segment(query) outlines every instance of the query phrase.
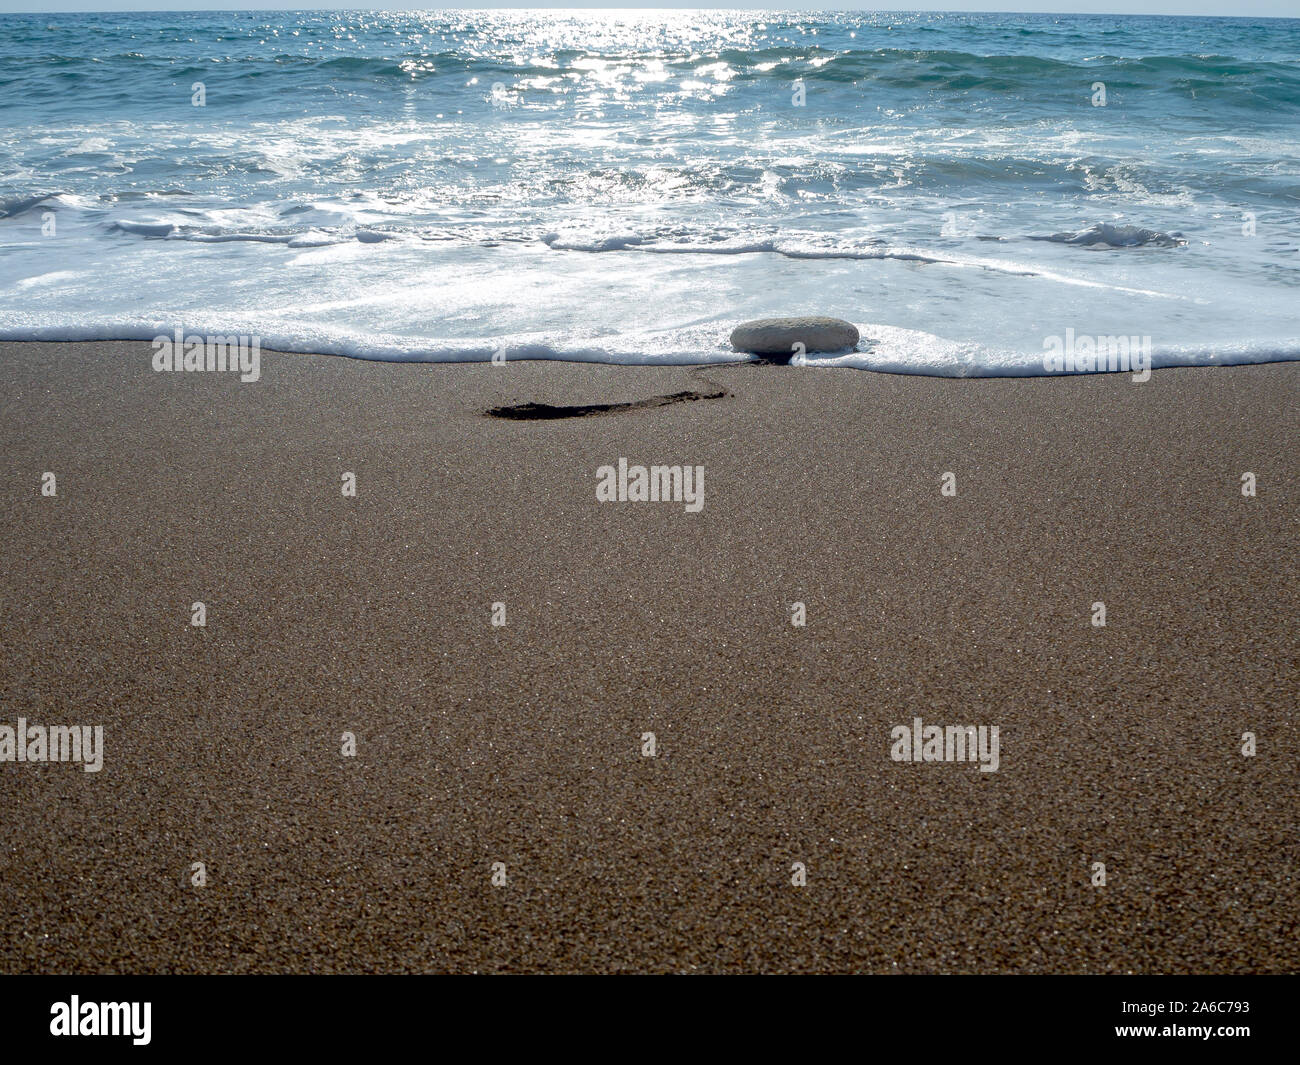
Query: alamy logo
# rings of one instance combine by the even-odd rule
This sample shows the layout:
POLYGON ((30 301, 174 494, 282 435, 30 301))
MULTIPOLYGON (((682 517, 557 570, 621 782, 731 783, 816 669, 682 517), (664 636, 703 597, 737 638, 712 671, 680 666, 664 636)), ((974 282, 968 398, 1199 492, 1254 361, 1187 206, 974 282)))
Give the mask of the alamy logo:
POLYGON ((684 503, 686 512, 699 512, 704 504, 704 466, 629 466, 625 457, 619 457, 617 468, 611 465, 600 466, 597 470, 596 498, 600 502, 673 502, 684 503))
POLYGON ((979 761, 981 772, 997 772, 1000 764, 1000 726, 952 726, 924 725, 921 718, 913 718, 912 726, 900 725, 892 727, 890 757, 895 761, 927 762, 934 761, 952 762, 979 761))
POLYGON ((177 327, 172 336, 158 335, 151 341, 155 353, 152 361, 153 369, 158 372, 202 371, 216 372, 239 372, 241 383, 256 382, 260 377, 260 337, 240 335, 185 336, 182 328, 177 327))
POLYGON ((56 1002, 51 1005, 50 1033, 54 1036, 131 1036, 134 1045, 148 1045, 151 1040, 151 1003, 99 1002, 82 1002, 75 994, 68 1002, 56 1002))
POLYGON ((99 772, 103 765, 103 726, 52 726, 28 725, 25 718, 19 717, 16 728, 0 723, 0 762, 36 763, 53 762, 82 762, 85 772, 99 772))
POLYGON ((1134 383, 1145 383, 1151 376, 1151 336, 1098 336, 1077 334, 1072 327, 1067 329, 1064 338, 1055 335, 1046 337, 1043 342, 1043 368, 1048 373, 1077 372, 1132 372, 1134 383))

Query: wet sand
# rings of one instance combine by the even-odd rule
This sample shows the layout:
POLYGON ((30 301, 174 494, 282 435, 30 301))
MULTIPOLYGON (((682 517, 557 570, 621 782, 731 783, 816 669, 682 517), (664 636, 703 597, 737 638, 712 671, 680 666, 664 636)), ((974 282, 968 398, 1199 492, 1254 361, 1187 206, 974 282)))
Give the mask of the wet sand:
POLYGON ((265 353, 258 383, 215 374, 154 374, 147 344, 0 344, 3 506, 0 510, 0 724, 103 724, 105 768, 0 763, 0 972, 492 971, 1275 972, 1300 969, 1299 726, 1300 364, 1158 371, 1142 386, 1123 376, 963 381, 762 365, 665 369, 568 364, 398 365, 265 353), (920 716, 926 724, 1000 726, 1000 768, 890 760, 890 729, 920 716), (597 468, 619 461, 705 466, 704 505, 596 502, 597 468), (489 418, 485 410, 524 404, 619 406, 574 417, 489 418), (57 497, 41 496, 42 472, 57 474, 57 497), (193 602, 206 603, 207 627, 190 626, 193 602), (1242 497, 1242 472, 1257 475, 1258 496, 1242 497), (207 885, 190 885, 192 862, 205 862, 207 885), (940 494, 943 472, 956 473, 957 496, 940 494), (341 756, 342 733, 356 735, 357 757, 341 756), (357 497, 341 494, 343 472, 356 473, 357 497), (793 602, 806 603, 807 626, 791 625, 793 602), (794 862, 806 865, 807 887, 791 886, 794 862), (1106 603, 1106 627, 1090 624, 1095 601, 1106 603))

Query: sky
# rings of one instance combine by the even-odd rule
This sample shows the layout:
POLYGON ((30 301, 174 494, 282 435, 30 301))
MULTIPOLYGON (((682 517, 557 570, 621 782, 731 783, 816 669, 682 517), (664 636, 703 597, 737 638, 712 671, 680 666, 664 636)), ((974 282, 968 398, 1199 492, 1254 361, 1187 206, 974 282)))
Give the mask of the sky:
POLYGON ((582 7, 617 8, 658 7, 776 9, 780 10, 831 9, 1041 12, 1244 16, 1300 18, 1300 0, 943 0, 933 3, 916 0, 856 4, 823 0, 765 3, 753 1, 730 3, 706 0, 692 3, 675 3, 665 0, 654 3, 585 3, 566 0, 560 3, 474 2, 423 4, 400 0, 393 2, 349 3, 261 0, 221 0, 205 3, 186 3, 182 0, 0 0, 0 13, 37 12, 160 10, 216 10, 331 9, 348 8, 393 10, 501 7, 565 8, 582 7))

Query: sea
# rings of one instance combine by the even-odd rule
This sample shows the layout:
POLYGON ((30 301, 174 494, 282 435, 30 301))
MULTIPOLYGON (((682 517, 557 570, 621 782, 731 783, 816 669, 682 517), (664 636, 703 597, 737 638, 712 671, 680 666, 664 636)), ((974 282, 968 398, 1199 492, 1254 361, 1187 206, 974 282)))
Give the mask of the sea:
POLYGON ((0 15, 0 340, 148 339, 173 332, 256 336, 265 348, 382 360, 445 361, 544 359, 637 364, 697 364, 745 359, 728 344, 734 324, 762 316, 825 314, 855 322, 863 336, 855 351, 808 357, 810 365, 947 376, 1041 375, 1064 338, 1129 338, 1148 345, 1155 367, 1300 359, 1300 20, 1001 14, 501 10, 391 13, 348 11, 0 15))

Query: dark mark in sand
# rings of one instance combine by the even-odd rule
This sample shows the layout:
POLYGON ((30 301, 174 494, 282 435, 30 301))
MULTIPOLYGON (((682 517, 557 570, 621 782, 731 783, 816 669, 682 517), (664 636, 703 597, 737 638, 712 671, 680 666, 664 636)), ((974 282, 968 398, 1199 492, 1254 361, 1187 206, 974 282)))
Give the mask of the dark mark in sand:
POLYGON ((586 417, 662 407, 676 403, 725 398, 731 394, 724 389, 708 392, 684 391, 631 402, 569 405, 555 405, 531 402, 488 409, 484 412, 485 416, 510 420, 550 420, 586 417))

